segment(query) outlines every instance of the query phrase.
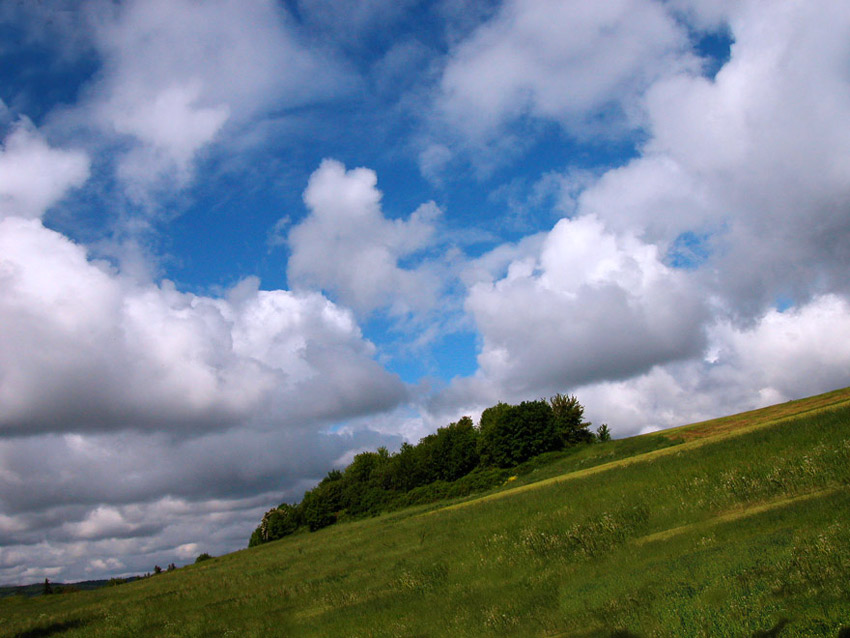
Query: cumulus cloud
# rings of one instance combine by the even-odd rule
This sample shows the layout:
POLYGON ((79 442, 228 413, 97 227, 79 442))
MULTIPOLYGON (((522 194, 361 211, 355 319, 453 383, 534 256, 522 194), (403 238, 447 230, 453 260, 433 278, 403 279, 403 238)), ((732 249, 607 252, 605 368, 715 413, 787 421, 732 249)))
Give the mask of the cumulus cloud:
POLYGON ((577 390, 589 407, 588 416, 597 422, 616 424, 616 435, 621 436, 688 423, 782 402, 845 386, 850 378, 850 350, 845 339, 838 337, 850 332, 850 305, 847 300, 833 295, 823 295, 800 307, 784 311, 770 310, 753 325, 744 328, 724 319, 714 324, 708 329, 708 344, 703 357, 656 367, 646 373, 627 380, 586 385, 577 390))
POLYGON ((44 138, 27 119, 22 119, 14 126, 12 131, 6 138, 0 151, 0 218, 11 216, 26 218, 39 218, 52 206, 62 199, 70 188, 81 186, 89 177, 89 158, 84 152, 77 150, 68 150, 51 147, 44 138))
POLYGON ((407 269, 400 263, 405 259, 416 255, 432 244, 441 210, 433 203, 423 204, 405 220, 385 218, 380 205, 382 194, 377 188, 377 177, 374 171, 362 167, 347 171, 341 163, 326 159, 311 177, 303 198, 311 213, 290 231, 288 237, 291 253, 287 270, 290 283, 295 287, 327 290, 338 297, 342 303, 363 313, 368 313, 379 308, 387 308, 392 314, 403 315, 413 311, 429 309, 436 301, 441 284, 436 273, 425 264, 407 269))
POLYGON ((405 395, 400 382, 382 371, 372 358, 374 347, 364 340, 352 315, 318 294, 242 289, 229 300, 181 293, 166 281, 160 285, 140 283, 111 272, 106 265, 88 261, 85 249, 36 221, 10 217, 0 223, 0 321, 4 326, 0 359, 0 430, 28 435, 38 431, 81 431, 123 428, 161 429, 190 432, 224 428, 256 416, 278 402, 283 405, 299 396, 327 393, 330 398, 310 408, 297 408, 269 417, 287 423, 299 418, 353 415, 396 402, 405 395))
POLYGON ((728 17, 734 41, 731 58, 713 80, 687 73, 661 79, 647 91, 646 106, 652 135, 642 156, 621 169, 610 172, 579 198, 579 210, 597 215, 615 228, 639 229, 645 239, 666 250, 686 231, 703 237, 712 280, 704 284, 727 299, 730 309, 747 317, 759 316, 781 296, 804 302, 813 295, 846 290, 848 218, 846 212, 850 204, 850 140, 844 123, 850 113, 850 81, 845 62, 849 52, 850 16, 838 5, 779 3, 767 12, 761 3, 740 3, 728 17))
MULTIPOLYGON (((479 395, 486 400, 512 399, 542 392, 574 387, 599 379, 626 378, 645 371, 656 364, 689 357, 702 350, 701 322, 706 313, 703 302, 688 289, 681 274, 663 264, 654 246, 643 243, 631 235, 612 235, 594 216, 561 220, 541 243, 529 243, 526 252, 510 255, 507 267, 470 285, 466 306, 483 338, 478 361, 479 369, 474 377, 456 383, 453 393, 479 395)), ((484 260, 496 263, 490 255, 484 260)), ((474 271, 482 276, 480 267, 474 271)))
POLYGON ((660 3, 647 0, 625 0, 590 4, 573 2, 512 0, 503 5, 498 13, 457 46, 445 68, 436 105, 437 117, 474 142, 487 142, 507 133, 506 125, 522 117, 543 118, 561 123, 574 135, 599 134, 601 129, 590 125, 595 118, 604 117, 609 135, 613 122, 626 126, 639 96, 657 78, 683 68, 698 66, 689 51, 686 33, 660 3))
POLYGON ((466 305, 482 336, 478 373, 467 379, 458 379, 431 406, 437 411, 464 405, 480 408, 495 400, 521 398, 556 390, 579 391, 589 405, 604 406, 595 414, 632 434, 642 427, 668 426, 839 387, 850 381, 842 335, 846 333, 850 187, 846 122, 850 112, 850 75, 845 64, 850 50, 850 14, 839 5, 753 2, 719 4, 713 9, 701 3, 672 3, 704 29, 726 25, 734 42, 729 60, 711 80, 689 66, 654 78, 639 96, 649 136, 636 159, 564 194, 563 208, 572 216, 524 248, 500 247, 472 270, 466 305))

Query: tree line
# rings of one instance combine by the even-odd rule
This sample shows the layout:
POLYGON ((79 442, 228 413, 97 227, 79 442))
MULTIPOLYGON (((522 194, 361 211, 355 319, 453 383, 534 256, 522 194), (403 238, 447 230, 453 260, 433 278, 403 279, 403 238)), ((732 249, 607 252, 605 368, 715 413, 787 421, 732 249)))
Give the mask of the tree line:
POLYGON ((284 503, 267 512, 249 540, 249 547, 281 538, 303 528, 315 531, 342 520, 369 516, 410 504, 466 494, 497 485, 504 480, 507 471, 541 454, 583 444, 610 440, 610 432, 604 423, 594 434, 584 419, 584 409, 575 396, 556 395, 548 400, 525 401, 517 405, 500 403, 484 410, 477 426, 468 415, 438 430, 415 445, 404 442, 398 452, 392 454, 383 446, 376 451, 357 454, 350 465, 343 470, 333 469, 312 489, 306 492, 299 504, 284 503))

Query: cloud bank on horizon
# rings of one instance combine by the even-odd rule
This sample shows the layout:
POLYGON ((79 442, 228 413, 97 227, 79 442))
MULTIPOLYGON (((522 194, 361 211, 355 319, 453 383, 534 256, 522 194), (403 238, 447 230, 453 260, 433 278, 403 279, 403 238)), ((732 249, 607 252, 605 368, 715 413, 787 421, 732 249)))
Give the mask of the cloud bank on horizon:
POLYGON ((835 2, 658 0, 622 0, 593 4, 547 0, 329 3, 325 0, 170 2, 71 0, 50 5, 22 3, 0 7, 0 444, 0 583, 109 577, 241 548, 264 509, 296 498, 330 468, 364 449, 397 445, 490 405, 566 392, 578 394, 594 422, 607 422, 619 437, 850 385, 850 66, 850 9, 835 2))

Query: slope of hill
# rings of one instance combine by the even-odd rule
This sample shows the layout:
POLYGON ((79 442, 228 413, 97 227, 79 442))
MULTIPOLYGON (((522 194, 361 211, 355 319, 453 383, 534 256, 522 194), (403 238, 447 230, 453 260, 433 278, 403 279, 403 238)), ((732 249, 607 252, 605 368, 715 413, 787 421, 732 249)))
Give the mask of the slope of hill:
POLYGON ((486 496, 414 509, 294 536, 119 587, 68 595, 0 600, 0 636, 20 638, 39 636, 551 636, 579 638, 618 636, 850 636, 850 468, 850 389, 738 415, 586 448, 543 467, 486 496))

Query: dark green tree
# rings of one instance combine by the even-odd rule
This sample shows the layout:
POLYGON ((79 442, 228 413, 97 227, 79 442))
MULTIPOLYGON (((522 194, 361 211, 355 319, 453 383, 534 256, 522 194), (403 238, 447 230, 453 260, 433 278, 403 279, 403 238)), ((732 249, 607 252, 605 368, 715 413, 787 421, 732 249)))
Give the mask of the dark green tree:
POLYGON ((298 528, 298 513, 295 507, 284 502, 276 508, 267 512, 261 524, 263 536, 265 541, 275 540, 291 534, 298 528))
POLYGON ((298 512, 301 520, 309 527, 310 531, 314 531, 330 525, 336 522, 339 513, 343 507, 344 488, 343 475, 339 470, 331 470, 325 478, 313 489, 305 493, 304 497, 298 507, 298 512))
POLYGON ((559 438, 556 431, 552 408, 545 400, 523 402, 515 407, 501 404, 489 409, 495 411, 489 413, 486 409, 481 421, 482 458, 486 458, 488 464, 505 468, 514 466, 527 460, 536 455, 559 448, 559 438))
POLYGON ((501 428, 501 424, 506 414, 512 407, 508 404, 499 401, 499 403, 484 410, 479 421, 479 457, 482 465, 491 466, 499 465, 495 458, 498 451, 494 448, 497 438, 502 438, 497 435, 496 430, 501 428))
POLYGON ((343 473, 343 490, 341 507, 347 516, 356 517, 376 514, 381 511, 388 497, 388 493, 383 488, 386 467, 390 462, 390 456, 386 448, 382 447, 376 452, 364 452, 355 456, 352 462, 343 473))
POLYGON ((561 443, 560 447, 566 447, 580 443, 592 442, 594 438, 590 429, 591 423, 583 421, 584 409, 576 397, 572 395, 568 396, 558 393, 549 400, 554 417, 556 431, 561 443))
POLYGON ((258 526, 252 533, 249 539, 248 547, 254 547, 264 543, 262 536, 261 526, 258 526))
POLYGON ((430 439, 426 436, 417 446, 406 442, 403 443, 398 453, 391 457, 387 477, 390 488, 395 491, 405 492, 433 481, 433 473, 430 466, 431 455, 429 453, 430 439))
POLYGON ((438 430, 435 436, 435 440, 431 452, 432 456, 431 463, 435 475, 432 480, 454 481, 469 473, 479 464, 478 439, 478 433, 470 417, 464 416, 458 421, 438 430))
POLYGON ((295 506, 284 503, 279 506, 266 512, 263 517, 260 524, 252 534, 249 543, 249 548, 266 542, 273 541, 293 533, 298 528, 299 522, 299 513, 295 506))

